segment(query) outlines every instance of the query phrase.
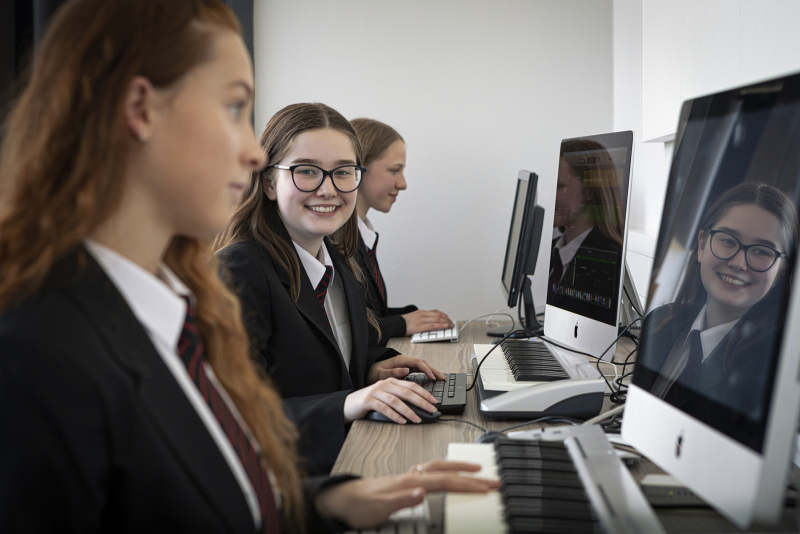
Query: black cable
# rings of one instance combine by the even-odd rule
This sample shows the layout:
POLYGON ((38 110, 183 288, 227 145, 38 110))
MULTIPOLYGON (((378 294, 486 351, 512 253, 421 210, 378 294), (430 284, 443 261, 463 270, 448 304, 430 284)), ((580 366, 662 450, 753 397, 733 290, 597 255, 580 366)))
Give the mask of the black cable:
POLYGON ((458 422, 466 424, 473 426, 477 428, 485 433, 488 433, 488 430, 476 424, 466 420, 452 419, 441 419, 441 418, 437 421, 442 422, 458 422))
POLYGON ((568 417, 562 416, 544 416, 539 418, 499 430, 497 432, 503 433, 514 429, 529 425, 547 421, 548 422, 564 422, 571 425, 575 426, 583 423, 583 421, 576 419, 568 417))
MULTIPOLYGON (((502 341, 495 344, 483 357, 474 371, 474 376, 472 384, 465 390, 468 391, 472 390, 476 384, 479 376, 479 370, 483 363, 489 355, 501 345, 502 341)), ((507 339, 512 336, 518 333, 526 334, 526 330, 517 330, 505 334, 503 337, 503 340, 507 339)))
POLYGON ((633 304, 633 301, 627 291, 627 289, 623 284, 623 290, 628 299, 629 303, 631 304, 631 308, 635 311, 639 318, 643 318, 642 314, 639 311, 633 304))

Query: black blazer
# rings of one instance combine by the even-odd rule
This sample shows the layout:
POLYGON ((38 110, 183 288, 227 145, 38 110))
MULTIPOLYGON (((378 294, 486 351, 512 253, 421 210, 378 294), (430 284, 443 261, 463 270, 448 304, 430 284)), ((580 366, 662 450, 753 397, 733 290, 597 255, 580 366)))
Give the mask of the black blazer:
MULTIPOLYGON (((307 462, 306 468, 309 473, 328 473, 332 467, 346 436, 347 427, 344 419, 343 408, 345 397, 353 391, 365 387, 369 369, 375 362, 399 354, 391 349, 369 348, 364 287, 356 281, 345 260, 327 239, 326 246, 334 265, 335 275, 342 280, 349 314, 352 340, 351 358, 349 372, 345 364, 328 320, 300 261, 300 295, 296 305, 291 299, 289 274, 275 264, 268 252, 253 241, 235 243, 218 252, 232 275, 230 283, 242 301, 244 320, 250 335, 255 357, 271 378, 284 400, 287 413, 297 425, 300 432, 299 450, 307 462)), ((275 223, 275 229, 294 251, 290 238, 282 223, 275 223)))
MULTIPOLYGON (((116 287, 90 255, 82 248, 55 267, 48 282, 38 294, 0 315, 0 532, 107 532, 111 533, 184 532, 255 533, 253 520, 241 489, 211 436, 116 287)), ((315 493, 332 479, 306 480, 307 497, 312 503, 315 493)), ((327 528, 318 517, 309 516, 312 531, 327 528)))
MULTIPOLYGON (((401 315, 418 310, 417 306, 411 305, 400 308, 390 308, 387 304, 387 299, 382 299, 372 269, 369 258, 369 251, 359 231, 358 242, 358 250, 356 257, 368 280, 367 289, 367 305, 378 315, 381 332, 380 340, 377 331, 370 325, 369 330, 369 339, 370 347, 380 346, 384 348, 390 338, 406 336, 406 321, 401 315)), ((386 295, 386 286, 384 278, 384 295, 386 295)))
MULTIPOLYGON (((684 372, 679 378, 681 383, 702 393, 704 397, 743 413, 747 413, 759 404, 760 396, 764 390, 769 358, 774 345, 773 332, 768 328, 754 328, 751 321, 755 315, 776 315, 774 310, 761 310, 773 299, 765 299, 761 306, 748 312, 720 342, 697 372, 688 377, 684 372), (741 349, 742 353, 738 359, 726 369, 725 360, 741 349), (729 343, 731 339, 736 340, 732 352, 729 343), (743 332, 752 332, 743 338, 743 332)), ((650 391, 655 384, 657 374, 663 367, 675 343, 684 341, 703 304, 699 303, 675 315, 672 305, 661 306, 647 315, 643 324, 642 341, 637 364, 648 370, 637 375, 636 385, 650 391)), ((705 403, 689 390, 683 389, 680 395, 666 399, 670 403, 701 419, 705 417, 705 403)))

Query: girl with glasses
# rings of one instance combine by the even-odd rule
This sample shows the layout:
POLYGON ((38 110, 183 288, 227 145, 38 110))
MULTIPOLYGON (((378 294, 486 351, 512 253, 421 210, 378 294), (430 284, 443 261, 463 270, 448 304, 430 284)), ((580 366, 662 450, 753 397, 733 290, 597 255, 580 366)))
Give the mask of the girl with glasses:
POLYGON ((377 525, 394 510, 421 501, 426 490, 484 490, 491 485, 441 471, 475 470, 462 464, 434 463, 439 475, 352 480, 348 477, 301 480, 295 445, 296 430, 283 412, 278 392, 255 372, 236 297, 222 284, 209 242, 223 228, 246 183, 243 176, 262 167, 266 160, 249 123, 253 91, 252 67, 235 17, 219 0, 69 0, 54 16, 40 45, 29 82, 5 124, 0 163, 0 532, 296 532, 377 525))
POLYGON ((684 278, 674 303, 653 310, 645 320, 643 331, 643 352, 648 358, 638 363, 661 374, 641 385, 656 395, 691 412, 699 394, 744 413, 761 405, 753 399, 759 399, 767 370, 764 361, 772 350, 773 332, 779 322, 777 315, 781 300, 787 296, 789 259, 797 247, 798 223, 794 205, 783 192, 767 184, 748 182, 727 190, 704 215, 689 256, 684 278))
POLYGON ((363 158, 361 145, 350 123, 332 108, 318 103, 289 105, 271 118, 260 139, 267 156, 266 167, 252 173, 240 205, 235 210, 226 231, 218 238, 219 252, 230 272, 231 284, 243 302, 244 316, 258 362, 275 384, 300 432, 299 450, 311 472, 329 472, 345 439, 348 424, 375 410, 400 423, 420 420, 403 400, 433 413, 435 397, 412 382, 401 380, 413 367, 424 372, 432 379, 442 379, 444 375, 421 360, 404 356, 389 348, 368 348, 368 320, 378 327, 374 317, 367 309, 364 274, 355 261, 358 239, 356 205, 363 158))
POLYGON ((358 216, 358 260, 361 267, 368 275, 368 306, 377 313, 380 327, 380 336, 374 328, 370 329, 370 346, 384 346, 391 337, 409 336, 416 333, 454 327, 453 323, 447 315, 437 310, 418 310, 416 306, 388 307, 386 286, 377 261, 377 246, 379 236, 367 215, 370 209, 388 214, 397 199, 399 192, 407 188, 404 173, 406 162, 406 150, 403 138, 390 126, 372 119, 360 118, 350 121, 363 147, 365 172, 363 182, 360 186, 356 209, 358 216))

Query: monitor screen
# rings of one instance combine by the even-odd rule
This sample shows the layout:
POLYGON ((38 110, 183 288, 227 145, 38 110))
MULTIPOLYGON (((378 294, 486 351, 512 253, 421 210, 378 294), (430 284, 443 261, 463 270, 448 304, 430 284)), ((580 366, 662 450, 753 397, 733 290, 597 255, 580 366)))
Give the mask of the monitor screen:
POLYGON ((648 297, 648 308, 633 384, 757 453, 762 453, 789 297, 798 233, 797 211, 800 189, 800 74, 687 101, 682 111, 648 297))
POLYGON ((632 157, 632 131, 563 140, 561 144, 558 172, 547 294, 547 304, 616 328, 621 275, 624 262, 625 217, 632 157))
POLYGON ((531 244, 527 242, 531 238, 529 228, 531 220, 531 214, 536 202, 536 190, 538 178, 535 173, 524 171, 519 171, 505 258, 503 267, 502 280, 503 289, 506 294, 509 308, 516 306, 523 276, 533 273, 526 273, 526 266, 522 265, 522 261, 526 258, 525 247, 531 244))

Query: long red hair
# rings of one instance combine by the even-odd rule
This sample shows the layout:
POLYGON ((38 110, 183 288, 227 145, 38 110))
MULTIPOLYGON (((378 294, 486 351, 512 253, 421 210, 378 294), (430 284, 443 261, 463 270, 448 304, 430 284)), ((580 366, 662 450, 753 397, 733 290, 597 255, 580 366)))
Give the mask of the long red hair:
MULTIPOLYGON (((56 261, 75 251, 90 234, 119 207, 123 186, 120 169, 125 168, 129 134, 122 112, 123 96, 133 76, 145 76, 157 89, 172 86, 194 67, 210 57, 216 31, 241 31, 237 19, 220 0, 72 0, 63 6, 51 22, 33 65, 30 80, 10 115, 0 156, 0 313, 37 292, 56 261)), ((263 377, 258 376, 250 359, 248 339, 242 325, 239 302, 220 281, 210 243, 184 237, 173 238, 164 260, 196 295, 199 325, 213 370, 230 395, 262 449, 262 457, 275 474, 288 524, 302 525, 302 501, 295 444, 296 430, 283 413, 279 396, 263 377)))

